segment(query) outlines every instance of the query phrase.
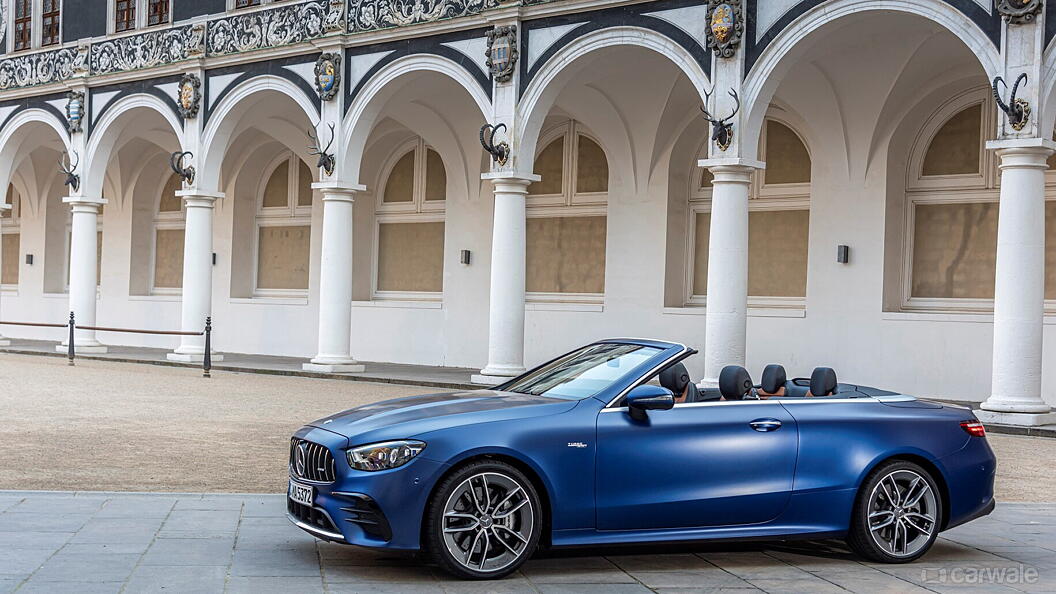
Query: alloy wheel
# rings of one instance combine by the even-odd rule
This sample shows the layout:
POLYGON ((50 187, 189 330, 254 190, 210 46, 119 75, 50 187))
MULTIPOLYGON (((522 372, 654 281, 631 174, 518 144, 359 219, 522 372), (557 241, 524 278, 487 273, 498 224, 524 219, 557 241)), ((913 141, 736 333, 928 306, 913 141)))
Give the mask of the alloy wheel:
POLYGON ((459 484, 452 492, 444 506, 442 521, 443 539, 452 557, 465 568, 478 572, 498 572, 522 557, 528 548, 535 521, 535 511, 526 489, 510 476, 494 472, 482 472, 471 476, 459 484))
POLYGON ((908 557, 917 553, 930 542, 932 535, 937 530, 938 510, 936 496, 927 479, 915 471, 900 468, 885 475, 876 485, 870 495, 868 514, 868 526, 871 537, 878 546, 890 555, 898 557, 908 557))

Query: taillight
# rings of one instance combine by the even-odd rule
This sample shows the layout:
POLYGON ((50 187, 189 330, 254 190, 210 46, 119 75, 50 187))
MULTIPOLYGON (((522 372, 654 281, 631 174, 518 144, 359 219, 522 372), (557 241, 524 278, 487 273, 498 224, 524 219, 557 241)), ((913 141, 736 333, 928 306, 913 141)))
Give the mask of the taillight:
POLYGON ((971 436, 978 437, 985 437, 985 429, 982 423, 976 420, 972 420, 968 421, 963 421, 960 423, 960 427, 971 436))

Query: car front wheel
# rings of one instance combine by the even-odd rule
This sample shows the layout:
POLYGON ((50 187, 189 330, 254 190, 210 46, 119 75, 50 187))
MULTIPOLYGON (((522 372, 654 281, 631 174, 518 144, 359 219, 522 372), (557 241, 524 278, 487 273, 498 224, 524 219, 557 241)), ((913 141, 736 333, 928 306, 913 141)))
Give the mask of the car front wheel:
POLYGON ((482 461, 466 465, 443 480, 428 503, 425 535, 427 548, 434 561, 452 574, 465 579, 497 579, 512 573, 534 553, 540 539, 542 519, 538 494, 530 481, 516 468, 501 461, 482 461))
POLYGON ((918 465, 907 461, 897 460, 882 464, 870 474, 862 484, 853 512, 847 542, 855 552, 869 560, 886 563, 905 563, 917 559, 928 551, 937 537, 942 519, 942 499, 930 473, 918 465))

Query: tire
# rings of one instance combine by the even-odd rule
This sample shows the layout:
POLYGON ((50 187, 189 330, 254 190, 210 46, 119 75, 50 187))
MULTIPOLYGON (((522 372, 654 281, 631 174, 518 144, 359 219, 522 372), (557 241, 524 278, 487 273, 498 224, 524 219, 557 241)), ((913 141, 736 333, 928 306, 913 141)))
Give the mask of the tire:
POLYGON ((539 496, 531 481, 516 467, 501 461, 486 460, 466 464, 441 481, 427 505, 424 532, 424 543, 431 560, 450 573, 462 579, 481 580, 502 578, 518 569, 537 550, 544 518, 539 496))
POLYGON ((902 460, 893 460, 880 465, 867 476, 860 487, 853 510, 846 542, 856 554, 871 561, 885 563, 908 563, 922 556, 930 549, 938 535, 943 517, 942 499, 934 479, 928 471, 914 463, 902 460))

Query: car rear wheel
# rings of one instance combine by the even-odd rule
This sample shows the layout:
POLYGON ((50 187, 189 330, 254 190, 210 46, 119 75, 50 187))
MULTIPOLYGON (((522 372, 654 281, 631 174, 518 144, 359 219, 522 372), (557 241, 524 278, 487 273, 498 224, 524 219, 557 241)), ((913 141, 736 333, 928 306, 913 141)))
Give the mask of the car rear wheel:
POLYGON ((436 563, 454 575, 467 579, 497 579, 512 573, 534 553, 540 539, 542 520, 539 497, 531 482, 515 467, 500 461, 471 462, 442 481, 427 506, 425 537, 428 552, 436 563))
POLYGON ((861 486, 852 516, 847 542, 856 553, 869 560, 886 563, 905 563, 917 559, 928 551, 937 537, 942 518, 942 500, 934 480, 928 471, 911 462, 898 460, 882 464, 869 475, 861 486))

